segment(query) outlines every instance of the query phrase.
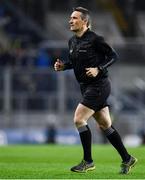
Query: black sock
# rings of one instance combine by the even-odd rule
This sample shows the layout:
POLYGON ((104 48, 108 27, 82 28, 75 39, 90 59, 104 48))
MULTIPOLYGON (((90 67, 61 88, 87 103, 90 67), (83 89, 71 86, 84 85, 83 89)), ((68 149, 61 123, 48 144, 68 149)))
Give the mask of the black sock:
POLYGON ((112 145, 113 145, 120 155, 123 161, 124 162, 129 161, 130 157, 130 156, 127 151, 122 141, 120 136, 114 127, 111 126, 111 127, 105 130, 104 132, 106 136, 112 145))
POLYGON ((91 140, 92 142, 91 132, 88 126, 89 125, 84 125, 86 126, 79 127, 78 129, 80 136, 81 142, 83 147, 84 159, 84 160, 88 162, 92 162, 93 160, 92 161, 91 146, 91 142, 92 144, 91 140))

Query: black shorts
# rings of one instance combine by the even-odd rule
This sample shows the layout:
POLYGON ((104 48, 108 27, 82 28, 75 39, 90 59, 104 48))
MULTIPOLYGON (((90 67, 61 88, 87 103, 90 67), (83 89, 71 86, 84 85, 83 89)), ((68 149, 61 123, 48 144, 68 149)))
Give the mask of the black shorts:
POLYGON ((88 84, 80 84, 81 91, 83 98, 81 102, 81 104, 82 104, 86 106, 91 109, 92 109, 96 112, 107 106, 109 106, 109 104, 107 102, 107 98, 109 97, 111 90, 111 85, 109 80, 107 79, 105 79, 98 83, 88 84))

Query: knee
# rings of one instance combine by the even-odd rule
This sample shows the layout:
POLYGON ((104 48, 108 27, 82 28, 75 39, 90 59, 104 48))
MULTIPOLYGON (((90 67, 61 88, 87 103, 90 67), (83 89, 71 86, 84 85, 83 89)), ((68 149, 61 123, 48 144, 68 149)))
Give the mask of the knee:
POLYGON ((112 124, 111 121, 104 120, 99 123, 99 127, 103 130, 105 130, 109 128, 112 124))
POLYGON ((87 124, 86 121, 79 116, 75 116, 74 119, 74 123, 77 128, 83 126, 87 124))

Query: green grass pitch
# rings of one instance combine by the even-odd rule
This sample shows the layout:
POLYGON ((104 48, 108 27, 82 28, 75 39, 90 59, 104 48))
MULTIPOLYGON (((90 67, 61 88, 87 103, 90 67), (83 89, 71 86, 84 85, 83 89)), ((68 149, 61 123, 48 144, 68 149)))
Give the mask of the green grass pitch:
POLYGON ((120 164, 121 160, 117 153, 111 146, 107 145, 93 145, 93 156, 96 167, 95 171, 91 171, 86 173, 75 173, 70 171, 70 167, 79 163, 82 158, 82 150, 80 145, 71 146, 63 145, 11 145, 7 146, 0 146, 0 179, 60 179, 145 179, 145 148, 144 146, 136 148, 128 148, 129 152, 133 155, 138 158, 138 162, 129 175, 119 175, 118 172, 120 169, 120 164))

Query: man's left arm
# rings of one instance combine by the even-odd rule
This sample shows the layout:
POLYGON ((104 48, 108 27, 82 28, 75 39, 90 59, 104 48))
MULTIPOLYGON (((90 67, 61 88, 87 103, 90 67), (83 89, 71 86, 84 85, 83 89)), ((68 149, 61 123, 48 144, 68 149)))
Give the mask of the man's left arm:
POLYGON ((103 54, 105 57, 104 61, 98 66, 99 70, 103 71, 105 70, 115 62, 118 58, 118 56, 114 49, 111 47, 105 42, 103 37, 99 37, 98 39, 97 46, 98 50, 102 53, 103 53, 103 54))
POLYGON ((118 58, 118 56, 114 49, 112 48, 105 42, 103 37, 99 36, 95 39, 95 47, 99 53, 103 54, 104 58, 105 57, 103 61, 95 68, 94 67, 86 68, 86 75, 90 77, 95 77, 101 72, 106 72, 108 67, 112 65, 118 58))

